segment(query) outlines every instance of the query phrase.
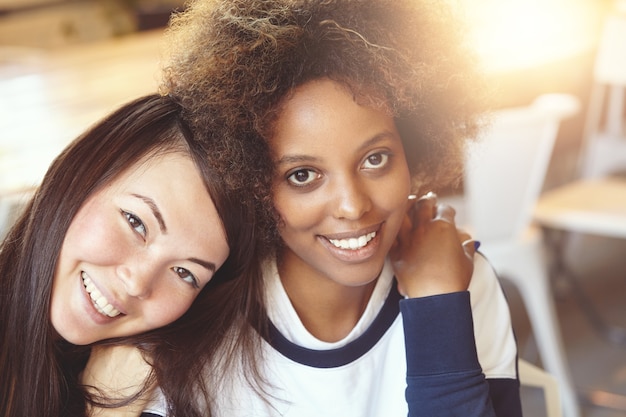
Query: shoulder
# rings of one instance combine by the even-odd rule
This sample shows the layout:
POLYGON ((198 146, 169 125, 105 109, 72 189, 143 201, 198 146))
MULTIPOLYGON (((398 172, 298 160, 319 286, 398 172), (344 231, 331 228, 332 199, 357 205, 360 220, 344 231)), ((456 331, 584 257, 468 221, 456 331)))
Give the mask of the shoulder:
POLYGON ((478 252, 475 257, 475 269, 468 290, 470 294, 470 299, 477 350, 480 362, 487 378, 516 378, 516 369, 517 347, 513 332, 509 307, 496 272, 485 256, 478 252))
POLYGON ((474 306, 479 303, 485 301, 485 295, 501 292, 501 288, 496 271, 485 256, 481 252, 476 252, 474 259, 474 270, 468 290, 472 296, 472 305, 474 306))

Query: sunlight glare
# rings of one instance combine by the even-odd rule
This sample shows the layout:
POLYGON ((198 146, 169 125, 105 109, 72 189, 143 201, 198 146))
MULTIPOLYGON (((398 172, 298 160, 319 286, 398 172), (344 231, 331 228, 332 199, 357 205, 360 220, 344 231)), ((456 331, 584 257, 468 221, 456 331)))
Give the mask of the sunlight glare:
POLYGON ((594 0, 473 0, 467 11, 473 32, 472 37, 486 68, 494 72, 530 68, 546 62, 573 55, 592 47, 597 38, 597 29, 594 25, 593 17, 598 15, 599 8, 594 0))

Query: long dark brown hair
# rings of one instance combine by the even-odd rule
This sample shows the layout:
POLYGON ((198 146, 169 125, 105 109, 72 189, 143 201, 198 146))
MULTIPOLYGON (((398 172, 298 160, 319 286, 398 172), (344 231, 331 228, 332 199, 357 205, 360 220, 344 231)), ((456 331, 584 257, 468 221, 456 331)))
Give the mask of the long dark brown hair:
POLYGON ((173 324, 140 336, 105 342, 132 344, 141 348, 154 368, 149 379, 159 384, 169 402, 172 416, 209 416, 207 409, 200 412, 196 404, 198 395, 211 396, 201 372, 192 371, 206 367, 211 376, 212 353, 224 346, 225 335, 230 335, 228 345, 232 349, 252 349, 256 339, 250 336, 248 317, 262 319, 261 295, 253 202, 247 202, 245 188, 228 188, 213 164, 210 140, 195 140, 185 122, 184 111, 172 98, 154 94, 129 102, 96 124, 67 147, 52 163, 35 195, 0 246, 0 415, 4 417, 85 415, 87 401, 96 401, 79 382, 79 375, 88 358, 90 347, 73 345, 57 339, 50 321, 50 298, 55 268, 65 234, 74 216, 87 198, 136 163, 149 155, 167 152, 185 152, 194 161, 222 220, 230 249, 229 257, 210 282, 201 292, 187 313, 173 324))

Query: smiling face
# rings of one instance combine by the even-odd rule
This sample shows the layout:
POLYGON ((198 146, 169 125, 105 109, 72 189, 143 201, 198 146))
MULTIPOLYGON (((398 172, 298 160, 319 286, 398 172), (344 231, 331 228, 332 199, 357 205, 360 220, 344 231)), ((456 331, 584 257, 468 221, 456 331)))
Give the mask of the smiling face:
POLYGON ((180 153, 170 153, 152 157, 124 172, 112 182, 90 196, 73 218, 63 242, 54 277, 51 302, 51 322, 60 336, 72 343, 83 345, 109 338, 136 334, 169 324, 181 316, 227 258, 229 251, 221 220, 196 168, 189 157, 180 153))
POLYGON ((274 203, 282 221, 280 233, 285 245, 280 255, 280 267, 282 281, 294 279, 321 282, 331 281, 344 286, 361 286, 373 282, 380 272, 386 256, 394 242, 407 208, 407 197, 410 191, 410 176, 401 139, 391 116, 384 111, 359 105, 348 90, 336 82, 324 79, 306 83, 298 88, 281 109, 270 144, 277 167, 274 189, 274 203))

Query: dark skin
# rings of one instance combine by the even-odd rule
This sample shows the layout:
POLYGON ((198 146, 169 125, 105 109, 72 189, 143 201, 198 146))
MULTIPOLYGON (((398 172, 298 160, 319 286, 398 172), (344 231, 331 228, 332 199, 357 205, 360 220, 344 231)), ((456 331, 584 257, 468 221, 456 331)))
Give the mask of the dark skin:
POLYGON ((470 237, 458 235, 454 222, 455 212, 450 206, 437 205, 434 194, 418 200, 410 199, 411 177, 401 136, 387 106, 373 106, 359 102, 346 86, 323 77, 300 85, 282 104, 269 143, 276 166, 273 200, 281 219, 278 228, 283 244, 277 258, 279 278, 293 306, 307 330, 318 339, 329 342, 341 340, 349 334, 360 319, 390 251, 394 247, 395 272, 402 292, 409 297, 420 297, 466 290, 473 270, 473 251, 465 252, 462 243, 470 237))
POLYGON ((437 203, 437 197, 430 193, 415 201, 410 201, 406 218, 398 235, 398 241, 390 253, 400 292, 411 298, 422 297, 467 290, 473 270, 474 243, 469 234, 457 229, 454 221, 455 211, 451 206, 437 203), (412 260, 408 263, 405 259, 412 260))

